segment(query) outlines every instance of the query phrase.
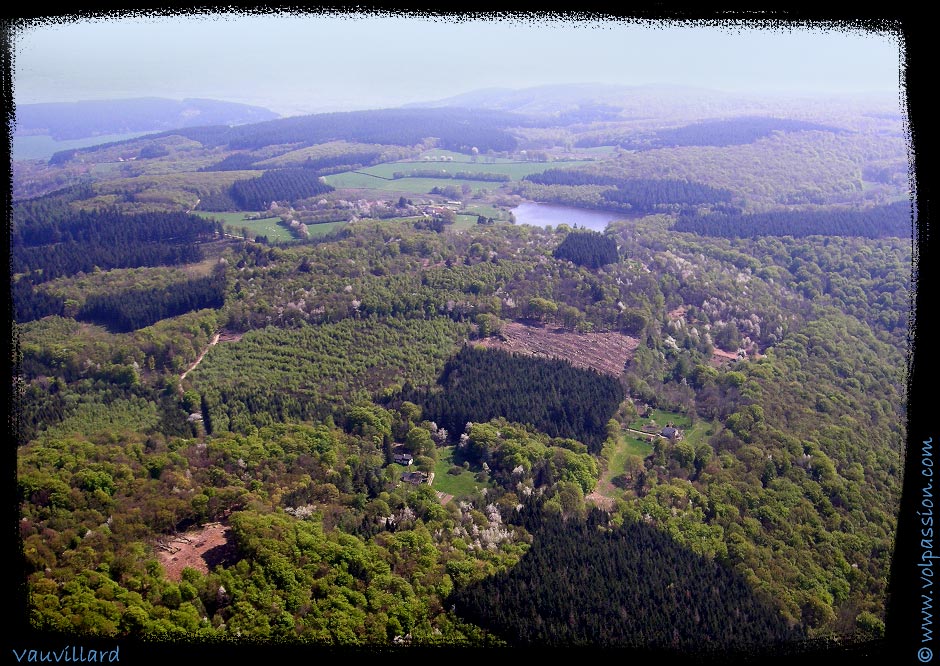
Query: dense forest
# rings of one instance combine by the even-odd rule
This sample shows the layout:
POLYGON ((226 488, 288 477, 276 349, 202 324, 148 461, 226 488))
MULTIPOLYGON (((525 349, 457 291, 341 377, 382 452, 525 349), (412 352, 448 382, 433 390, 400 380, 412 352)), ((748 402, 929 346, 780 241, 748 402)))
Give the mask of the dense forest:
POLYGON ((616 241, 612 238, 596 232, 588 230, 568 233, 553 253, 554 258, 569 260, 580 266, 585 266, 592 269, 616 262, 619 258, 617 248, 616 241))
POLYGON ((97 211, 23 216, 15 218, 12 239, 13 252, 11 260, 13 273, 27 273, 32 282, 49 280, 59 276, 117 268, 192 263, 201 260, 203 256, 198 244, 216 237, 219 230, 216 224, 186 213, 146 213, 129 216, 107 209, 97 211))
POLYGON ((221 272, 215 276, 204 277, 147 289, 128 289, 116 292, 92 294, 76 315, 76 319, 95 322, 117 332, 133 331, 153 324, 161 320, 190 312, 209 308, 218 309, 224 304, 225 292, 225 275, 221 272))
POLYGON ((302 169, 280 169, 267 171, 257 178, 236 181, 231 188, 231 197, 237 205, 239 210, 266 210, 273 202, 282 201, 291 202, 332 191, 332 187, 322 182, 316 174, 302 169))
POLYGON ((629 210, 653 212, 665 205, 676 204, 686 206, 700 204, 729 202, 732 196, 731 192, 725 189, 717 189, 704 184, 674 179, 652 179, 628 178, 594 173, 587 171, 550 169, 542 173, 526 176, 525 180, 542 185, 584 186, 588 185, 613 186, 614 189, 605 188, 600 192, 608 207, 613 208, 623 207, 629 210))
MULTIPOLYGON (((801 120, 767 117, 742 117, 723 120, 710 120, 674 128, 659 130, 648 134, 623 138, 618 145, 628 150, 648 150, 684 146, 715 146, 720 147, 750 143, 776 132, 786 133, 808 131, 844 132, 839 128, 801 120)), ((582 139, 580 145, 587 146, 599 144, 589 139, 582 139)))
POLYGON ((497 350, 481 350, 466 346, 448 362, 440 376, 441 392, 427 392, 422 396, 416 392, 404 391, 402 398, 422 405, 426 415, 452 432, 459 431, 464 423, 475 421, 486 421, 501 415, 511 421, 529 424, 554 437, 571 438, 585 443, 594 453, 599 450, 604 437, 606 424, 623 398, 623 389, 615 379, 573 367, 564 361, 535 359, 511 355, 497 350))
POLYGON ((526 508, 521 523, 533 534, 533 544, 513 569, 454 592, 450 599, 461 614, 504 637, 512 645, 535 647, 579 647, 604 646, 665 651, 703 656, 736 650, 743 654, 756 648, 770 651, 774 645, 784 646, 802 638, 800 630, 784 623, 767 600, 752 592, 742 578, 715 561, 695 555, 645 523, 611 526, 606 513, 594 508, 585 518, 575 518, 562 522, 546 519, 541 511, 526 508), (734 606, 727 607, 727 599, 734 599, 734 606), (583 566, 584 562, 597 563, 592 567, 583 566))
POLYGON ((864 210, 838 209, 803 211, 786 210, 751 214, 731 214, 718 212, 701 215, 680 215, 674 227, 676 231, 692 232, 704 235, 737 238, 741 237, 780 236, 804 237, 811 235, 840 236, 859 236, 869 238, 882 238, 887 237, 910 238, 913 232, 913 220, 910 203, 901 201, 893 204, 872 207, 864 210))

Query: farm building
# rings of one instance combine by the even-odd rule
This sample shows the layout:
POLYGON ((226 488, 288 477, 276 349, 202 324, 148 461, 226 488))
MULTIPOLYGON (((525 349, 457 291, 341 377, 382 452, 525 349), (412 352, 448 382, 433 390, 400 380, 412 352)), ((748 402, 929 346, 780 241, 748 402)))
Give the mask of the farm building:
POLYGON ((427 482, 428 476, 425 472, 416 471, 414 472, 406 472, 401 475, 401 480, 412 484, 417 485, 427 482))
POLYGON ((679 429, 672 426, 665 426, 660 433, 662 437, 673 440, 682 440, 682 435, 679 429))
POLYGON ((393 463, 409 466, 413 464, 413 456, 408 453, 393 453, 393 463))

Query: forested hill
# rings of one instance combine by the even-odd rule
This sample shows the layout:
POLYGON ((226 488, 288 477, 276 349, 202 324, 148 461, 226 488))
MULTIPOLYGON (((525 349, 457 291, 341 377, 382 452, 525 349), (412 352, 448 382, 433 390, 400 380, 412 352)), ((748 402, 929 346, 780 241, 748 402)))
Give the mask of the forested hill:
POLYGON ((729 119, 710 120, 675 128, 660 130, 651 134, 623 140, 620 145, 628 149, 638 150, 682 146, 726 146, 751 143, 776 132, 821 131, 840 133, 846 130, 831 126, 797 120, 769 117, 740 117, 729 119))
POLYGON ((841 208, 808 211, 792 210, 781 210, 763 213, 748 214, 716 212, 704 215, 680 215, 674 227, 675 231, 695 232, 702 235, 732 238, 768 236, 784 236, 803 237, 811 235, 838 236, 859 236, 869 238, 882 238, 887 237, 910 238, 913 232, 912 210, 909 202, 901 202, 857 210, 841 208))
POLYGON ((157 131, 201 125, 233 125, 271 120, 277 118, 277 114, 265 108, 230 102, 205 99, 185 99, 181 101, 161 98, 135 98, 118 100, 95 100, 72 102, 25 104, 17 106, 15 132, 19 135, 46 134, 57 140, 69 140, 105 134, 116 134, 145 131, 157 131))
POLYGON ((355 141, 365 143, 400 145, 414 145, 429 137, 439 137, 441 147, 466 152, 475 146, 482 152, 489 150, 513 150, 517 141, 504 129, 524 122, 525 117, 502 112, 459 109, 385 109, 365 111, 328 113, 282 119, 238 127, 214 127, 194 128, 175 133, 197 141, 207 146, 226 146, 232 149, 256 149, 267 145, 296 143, 311 145, 337 140, 355 141))
MULTIPOLYGON (((179 135, 197 142, 210 149, 222 147, 232 150, 255 150, 274 145, 292 144, 296 147, 312 146, 337 141, 403 146, 417 145, 434 138, 439 147, 469 154, 474 147, 481 153, 489 151, 514 151, 519 141, 506 129, 530 122, 525 116, 502 112, 461 109, 383 109, 364 111, 327 113, 286 118, 244 125, 232 126, 218 124, 170 130, 148 137, 155 140, 179 135)), ((50 160, 51 165, 66 162, 74 156, 74 149, 55 153, 50 160)), ((132 139, 127 141, 104 144, 83 149, 83 154, 133 143, 132 139)))

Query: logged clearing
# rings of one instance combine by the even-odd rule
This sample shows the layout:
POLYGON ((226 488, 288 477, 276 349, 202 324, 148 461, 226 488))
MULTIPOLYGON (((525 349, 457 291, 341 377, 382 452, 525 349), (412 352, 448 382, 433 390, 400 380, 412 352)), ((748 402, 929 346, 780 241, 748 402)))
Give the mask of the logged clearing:
POLYGON ((200 529, 187 532, 158 543, 158 556, 168 579, 177 582, 181 579, 183 569, 189 567, 206 574, 213 566, 231 561, 235 552, 234 544, 230 540, 230 528, 224 524, 216 522, 207 524, 200 529))
POLYGON ((487 338, 479 342, 482 346, 540 357, 566 359, 578 368, 593 369, 619 378, 627 361, 631 359, 639 343, 637 338, 614 332, 594 333, 578 333, 542 326, 534 326, 516 322, 503 324, 499 338, 487 338))

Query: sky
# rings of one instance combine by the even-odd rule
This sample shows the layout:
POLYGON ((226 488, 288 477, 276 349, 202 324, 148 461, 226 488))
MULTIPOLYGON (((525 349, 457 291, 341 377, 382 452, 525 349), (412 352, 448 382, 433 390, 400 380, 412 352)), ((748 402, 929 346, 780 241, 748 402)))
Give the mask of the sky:
POLYGON ((163 18, 125 13, 98 17, 48 17, 13 32, 13 91, 16 104, 142 97, 209 98, 261 105, 283 114, 385 107, 438 99, 484 87, 521 88, 558 83, 659 84, 702 87, 731 92, 806 94, 865 92, 899 94, 902 50, 896 34, 837 28, 757 28, 747 23, 701 24, 627 21, 622 19, 553 18, 550 14, 527 18, 370 14, 227 14, 217 10, 207 15, 182 15, 163 18))

